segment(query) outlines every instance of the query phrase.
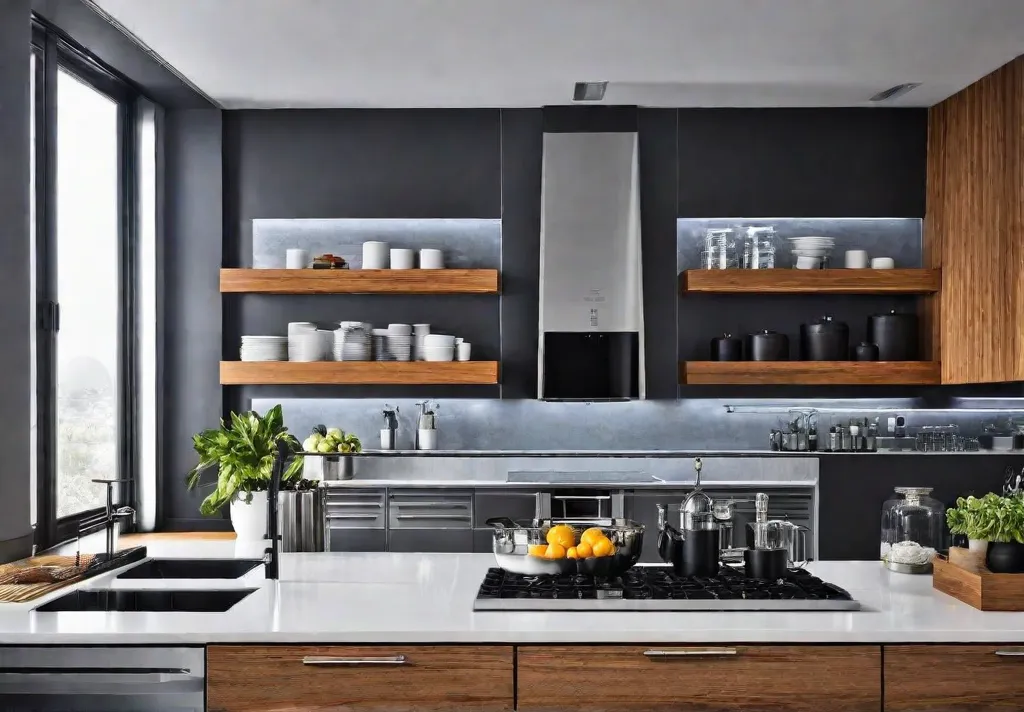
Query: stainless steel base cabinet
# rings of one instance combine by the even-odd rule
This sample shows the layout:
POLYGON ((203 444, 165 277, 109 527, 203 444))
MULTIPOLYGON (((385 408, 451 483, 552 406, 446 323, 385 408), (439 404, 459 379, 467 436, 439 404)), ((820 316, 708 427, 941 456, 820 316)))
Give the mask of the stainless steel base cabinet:
POLYGON ((205 648, 32 646, 28 647, 0 647, 0 709, 4 712, 200 712, 204 711, 205 648))

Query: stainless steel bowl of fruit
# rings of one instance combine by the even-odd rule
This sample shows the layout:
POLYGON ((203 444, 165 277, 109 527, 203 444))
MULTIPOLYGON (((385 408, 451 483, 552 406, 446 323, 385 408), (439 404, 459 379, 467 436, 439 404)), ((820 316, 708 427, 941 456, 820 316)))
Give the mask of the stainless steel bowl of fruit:
POLYGON ((641 555, 645 525, 624 519, 554 520, 513 520, 505 518, 497 518, 486 521, 493 529, 493 550, 498 566, 510 572, 527 575, 580 573, 601 577, 617 576, 635 565, 641 555))

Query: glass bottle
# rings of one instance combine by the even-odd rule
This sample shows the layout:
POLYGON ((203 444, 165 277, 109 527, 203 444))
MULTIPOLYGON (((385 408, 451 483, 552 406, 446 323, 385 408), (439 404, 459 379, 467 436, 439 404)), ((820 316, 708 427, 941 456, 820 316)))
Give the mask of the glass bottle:
POLYGON ((893 496, 884 503, 882 508, 880 558, 888 568, 904 572, 927 573, 931 567, 931 559, 938 550, 942 549, 945 529, 945 507, 941 502, 929 496, 933 488, 927 487, 896 487, 893 496), (893 547, 898 547, 901 555, 896 554, 893 547), (918 545, 919 549, 912 548, 911 543, 918 545), (907 557, 902 554, 909 554, 909 561, 904 561, 907 557))

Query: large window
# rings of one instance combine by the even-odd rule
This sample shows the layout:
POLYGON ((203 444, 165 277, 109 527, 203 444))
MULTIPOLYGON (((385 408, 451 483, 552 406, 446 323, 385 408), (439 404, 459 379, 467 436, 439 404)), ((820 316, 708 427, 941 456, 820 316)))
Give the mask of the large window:
POLYGON ((75 535, 79 520, 105 506, 105 488, 96 479, 128 480, 116 490, 118 503, 132 503, 136 459, 134 398, 137 368, 135 360, 135 191, 134 92, 110 72, 42 26, 37 28, 33 40, 34 114, 34 221, 36 310, 36 497, 37 543, 47 546, 75 535))

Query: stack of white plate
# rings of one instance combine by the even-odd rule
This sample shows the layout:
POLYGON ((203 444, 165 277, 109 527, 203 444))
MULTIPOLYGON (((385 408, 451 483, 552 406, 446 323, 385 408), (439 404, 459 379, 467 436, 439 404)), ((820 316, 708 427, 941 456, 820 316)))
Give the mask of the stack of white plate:
POLYGON ((454 359, 455 347, 455 337, 449 335, 429 334, 424 336, 422 352, 424 361, 451 361, 454 359))
POLYGON ((368 325, 361 322, 344 321, 340 323, 340 328, 334 332, 333 356, 335 361, 370 361, 370 330, 368 325))
POLYGON ((412 353, 412 345, 413 341, 412 326, 407 324, 389 324, 386 337, 386 344, 389 354, 397 361, 410 361, 412 353))
POLYGON ((289 360, 297 362, 310 362, 323 360, 324 356, 323 339, 319 332, 315 330, 311 332, 301 332, 289 337, 289 360))
POLYGON ((823 236, 804 236, 800 237, 789 238, 795 263, 803 267, 817 267, 827 259, 835 244, 835 238, 823 236))
POLYGON ((297 358, 297 345, 299 335, 303 334, 316 333, 317 329, 316 325, 311 322, 290 322, 288 325, 288 359, 292 361, 299 361, 304 359, 297 358))
POLYGON ((288 338, 283 336, 255 335, 243 335, 241 339, 240 360, 245 361, 283 361, 287 359, 288 338))

